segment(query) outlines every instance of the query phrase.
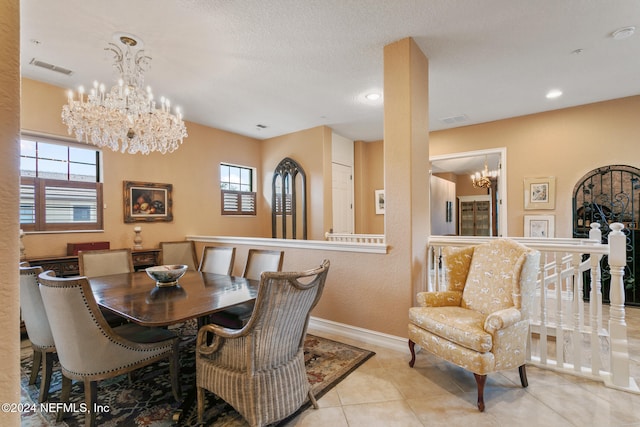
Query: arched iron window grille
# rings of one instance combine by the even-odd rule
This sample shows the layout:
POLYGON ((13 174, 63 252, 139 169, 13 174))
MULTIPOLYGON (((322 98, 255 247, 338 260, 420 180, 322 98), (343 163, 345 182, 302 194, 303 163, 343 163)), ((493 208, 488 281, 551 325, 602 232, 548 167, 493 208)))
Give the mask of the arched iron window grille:
MULTIPOLYGON (((625 302, 630 305, 640 305, 640 290, 635 281, 636 271, 640 266, 639 254, 636 248, 636 243, 640 241, 640 169, 631 166, 621 165, 610 165, 601 167, 593 170, 583 176, 574 187, 573 196, 573 236, 577 238, 587 238, 591 223, 599 223, 602 234, 603 243, 607 243, 610 231, 609 224, 616 222, 623 223, 625 227, 623 231, 627 237, 627 265, 624 272, 625 294, 625 302)), ((608 263, 605 255, 601 261, 602 277, 602 289, 603 301, 609 302, 610 274, 608 268, 608 263)), ((585 276, 585 298, 589 295, 589 278, 585 276)))

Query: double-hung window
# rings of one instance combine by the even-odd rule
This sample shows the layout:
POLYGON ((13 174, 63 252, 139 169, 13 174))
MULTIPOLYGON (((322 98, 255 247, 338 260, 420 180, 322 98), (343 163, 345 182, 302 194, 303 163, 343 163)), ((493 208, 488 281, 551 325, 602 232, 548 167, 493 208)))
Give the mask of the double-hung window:
POLYGON ((250 167, 220 163, 220 170, 221 204, 221 215, 256 215, 255 169, 250 167))
POLYGON ((73 144, 39 137, 23 136, 21 140, 20 169, 20 224, 23 231, 43 231, 99 230, 103 229, 102 201, 103 199, 100 169, 101 165, 101 154, 99 150, 84 147, 73 144))

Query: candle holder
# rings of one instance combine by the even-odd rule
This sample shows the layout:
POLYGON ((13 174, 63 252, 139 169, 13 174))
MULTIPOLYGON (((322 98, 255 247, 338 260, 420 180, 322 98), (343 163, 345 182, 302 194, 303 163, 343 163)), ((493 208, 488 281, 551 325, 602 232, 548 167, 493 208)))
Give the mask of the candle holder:
POLYGON ((141 227, 137 226, 134 229, 135 235, 133 240, 134 244, 133 249, 142 249, 142 247, 141 227))

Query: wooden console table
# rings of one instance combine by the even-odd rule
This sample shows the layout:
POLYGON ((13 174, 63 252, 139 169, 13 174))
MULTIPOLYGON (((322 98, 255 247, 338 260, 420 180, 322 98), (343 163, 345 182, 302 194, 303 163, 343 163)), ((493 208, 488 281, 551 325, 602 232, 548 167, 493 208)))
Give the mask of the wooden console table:
MULTIPOLYGON (((29 258, 25 260, 32 266, 41 266, 45 271, 53 269, 58 277, 66 277, 79 275, 78 256, 58 256, 56 257, 47 257, 29 258)), ((138 250, 132 250, 132 258, 134 267, 137 271, 148 267, 160 264, 160 249, 140 249, 138 250)))

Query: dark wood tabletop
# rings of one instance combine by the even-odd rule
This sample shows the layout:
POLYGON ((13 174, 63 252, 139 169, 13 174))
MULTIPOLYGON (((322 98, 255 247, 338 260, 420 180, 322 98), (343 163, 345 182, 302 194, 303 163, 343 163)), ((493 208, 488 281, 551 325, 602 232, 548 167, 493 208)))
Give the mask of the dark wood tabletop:
POLYGON ((112 275, 89 278, 95 299, 99 305, 136 323, 145 326, 165 326, 204 316, 244 302, 255 300, 259 282, 239 277, 189 271, 178 281, 178 285, 169 287, 157 287, 154 280, 143 271, 138 272, 112 275))

